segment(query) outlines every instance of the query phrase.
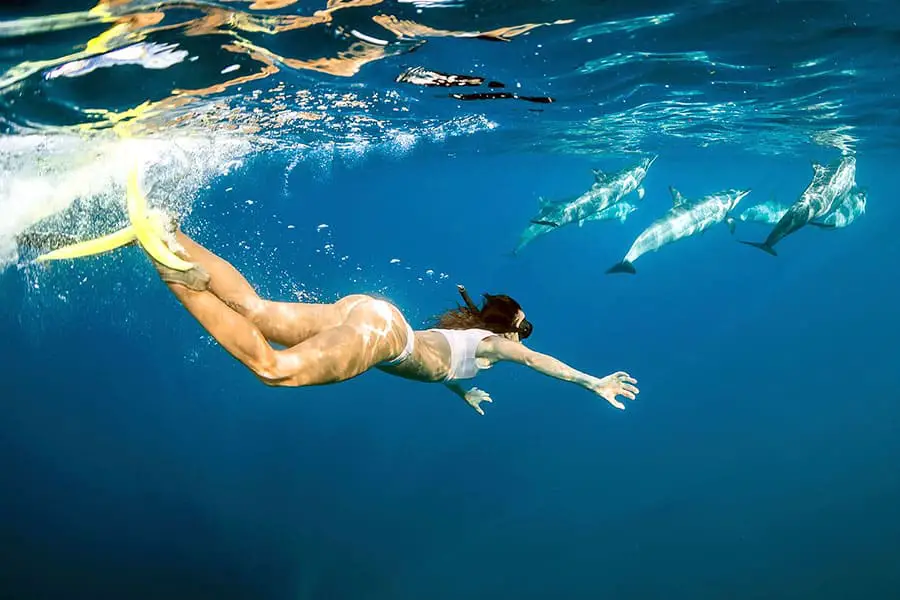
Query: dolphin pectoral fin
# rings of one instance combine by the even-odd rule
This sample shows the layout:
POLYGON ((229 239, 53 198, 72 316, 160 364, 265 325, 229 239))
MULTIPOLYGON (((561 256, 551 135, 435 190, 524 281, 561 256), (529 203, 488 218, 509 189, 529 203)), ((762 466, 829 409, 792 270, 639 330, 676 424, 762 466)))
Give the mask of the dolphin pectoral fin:
POLYGON ((825 223, 813 221, 810 221, 806 224, 823 229, 836 229, 836 225, 834 224, 825 223))
POLYGON ((755 242, 745 241, 741 240, 740 243, 755 247, 760 249, 764 251, 773 256, 778 256, 777 253, 773 247, 764 242, 755 242))
POLYGON ((111 234, 65 246, 38 256, 34 262, 44 262, 54 260, 59 260, 79 258, 101 254, 134 243, 136 239, 134 227, 130 225, 111 234))
POLYGON ((536 219, 534 219, 530 221, 531 223, 541 225, 548 226, 556 228, 559 227, 559 224, 555 222, 544 220, 536 219))
POLYGON ((636 269, 630 261, 626 260, 622 260, 622 261, 613 266, 606 271, 607 274, 617 273, 621 273, 636 274, 636 269))
POLYGON ((636 189, 638 197, 639 200, 643 200, 645 196, 645 190, 643 186, 640 186, 636 189))

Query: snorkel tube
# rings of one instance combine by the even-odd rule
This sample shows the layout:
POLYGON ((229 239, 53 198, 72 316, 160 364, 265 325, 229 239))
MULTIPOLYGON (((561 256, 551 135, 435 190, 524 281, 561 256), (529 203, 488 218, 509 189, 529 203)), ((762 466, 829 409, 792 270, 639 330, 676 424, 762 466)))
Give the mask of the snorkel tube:
POLYGON ((458 284, 457 287, 458 291, 469 310, 477 313, 481 313, 481 309, 473 302, 466 289, 463 285, 458 284))

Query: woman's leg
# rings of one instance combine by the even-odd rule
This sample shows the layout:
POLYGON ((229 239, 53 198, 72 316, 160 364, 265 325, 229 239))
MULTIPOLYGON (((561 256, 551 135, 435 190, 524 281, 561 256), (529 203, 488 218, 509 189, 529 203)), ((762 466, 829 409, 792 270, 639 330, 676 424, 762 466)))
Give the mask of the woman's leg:
POLYGON ((399 354, 405 346, 406 328, 398 311, 386 302, 370 298, 358 299, 341 324, 323 330, 299 344, 284 350, 273 349, 259 328, 250 320, 230 308, 211 291, 195 291, 176 283, 167 283, 170 290, 207 331, 233 356, 247 367, 266 384, 278 386, 306 386, 333 383, 352 378, 364 372, 376 364, 399 354))
POLYGON ((210 275, 208 289, 226 305, 252 322, 267 340, 283 346, 294 346, 326 329, 338 326, 346 317, 348 303, 342 300, 334 304, 320 304, 289 302, 275 302, 262 299, 244 277, 229 263, 194 241, 178 230, 175 235, 177 241, 186 251, 185 259, 198 264, 210 275))

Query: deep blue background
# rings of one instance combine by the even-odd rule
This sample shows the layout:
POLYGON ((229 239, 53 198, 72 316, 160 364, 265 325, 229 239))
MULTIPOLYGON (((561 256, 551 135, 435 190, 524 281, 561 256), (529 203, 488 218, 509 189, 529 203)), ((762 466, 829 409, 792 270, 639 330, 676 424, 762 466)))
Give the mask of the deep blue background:
MULTIPOLYGON (((153 276, 146 259, 133 249, 40 271, 10 269, 1 274, 0 491, 0 590, 9 598, 598 598, 900 598, 900 407, 896 176, 890 155, 859 155, 858 181, 869 188, 869 213, 846 231, 803 230, 780 244, 778 259, 737 243, 723 227, 638 259, 636 277, 604 275, 643 227, 670 206, 669 183, 691 198, 727 187, 753 187, 746 205, 776 196, 791 202, 811 178, 809 160, 833 154, 778 159, 672 147, 649 171, 646 199, 625 225, 598 223, 561 230, 536 241, 517 258, 505 256, 537 206, 537 197, 578 193, 591 183, 590 167, 619 168, 627 159, 479 154, 477 137, 455 149, 431 145, 403 158, 372 157, 350 168, 337 162, 328 174, 306 162, 292 172, 283 195, 284 160, 262 156, 215 185, 184 224, 189 232, 234 263, 260 288, 285 300, 284 285, 304 283, 327 299, 357 291, 385 291, 418 325, 456 300, 453 284, 518 297, 536 328, 529 345, 598 375, 625 368, 639 379, 642 394, 623 414, 579 389, 512 366, 499 366, 476 380, 496 398, 481 418, 440 386, 411 383, 374 372, 338 386, 310 389, 267 389, 209 340, 153 276), (326 236, 363 274, 351 283, 352 267, 316 253, 326 236), (441 283, 416 280, 426 267, 451 274, 441 283)), ((736 238, 761 240, 767 229, 744 224, 736 238)))

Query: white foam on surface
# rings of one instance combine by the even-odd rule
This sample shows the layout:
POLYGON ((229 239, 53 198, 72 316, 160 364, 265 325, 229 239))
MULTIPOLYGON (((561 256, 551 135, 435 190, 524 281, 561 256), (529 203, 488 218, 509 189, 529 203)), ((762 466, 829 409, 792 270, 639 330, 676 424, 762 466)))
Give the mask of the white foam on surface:
POLYGON ((124 139, 55 134, 35 135, 0 136, 0 270, 19 259, 16 236, 30 229, 46 230, 86 237, 106 234, 125 224, 125 177, 136 161, 141 165, 143 184, 151 205, 184 215, 188 212, 199 191, 218 176, 239 167, 242 160, 255 148, 251 138, 223 135, 203 136, 189 135, 124 139))

